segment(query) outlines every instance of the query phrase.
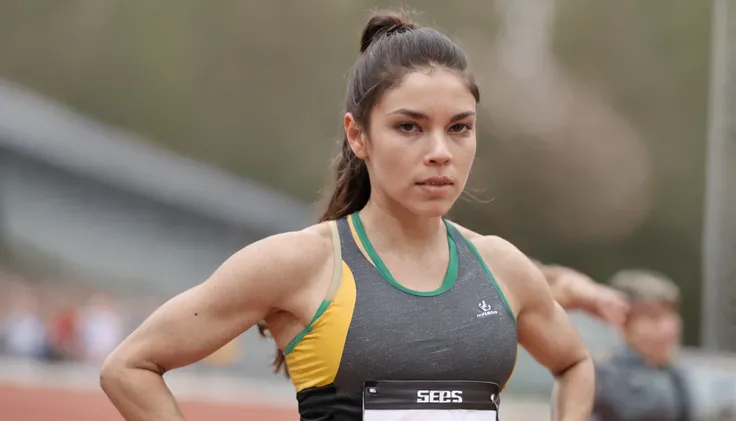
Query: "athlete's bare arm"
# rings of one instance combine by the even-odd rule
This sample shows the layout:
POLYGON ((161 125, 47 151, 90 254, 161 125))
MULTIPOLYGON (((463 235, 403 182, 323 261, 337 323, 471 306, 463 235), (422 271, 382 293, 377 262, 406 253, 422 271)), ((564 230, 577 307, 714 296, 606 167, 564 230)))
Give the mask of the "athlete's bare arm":
POLYGON ((474 243, 491 268, 517 316, 517 330, 520 344, 541 364, 548 368, 557 380, 555 396, 553 402, 553 420, 587 421, 591 413, 595 387, 593 363, 584 344, 562 308, 555 300, 548 284, 538 267, 527 257, 509 242, 493 235, 475 239, 474 243))
MULTIPOLYGON (((610 324, 619 325, 624 322, 629 308, 627 300, 619 293, 613 289, 595 282, 588 276, 571 268, 559 265, 549 264, 534 261, 544 276, 556 301, 566 310, 579 309, 610 324)), ((459 225, 455 225, 465 237, 474 242, 483 236, 459 225)))
POLYGON ((166 371, 194 363, 209 355, 260 321, 275 314, 293 314, 294 325, 308 322, 321 300, 316 290, 322 279, 331 277, 332 253, 330 228, 323 224, 303 231, 276 235, 250 245, 235 254, 226 261, 203 283, 178 295, 159 308, 108 357, 101 371, 101 387, 125 419, 130 421, 183 420, 175 400, 162 378, 166 371))

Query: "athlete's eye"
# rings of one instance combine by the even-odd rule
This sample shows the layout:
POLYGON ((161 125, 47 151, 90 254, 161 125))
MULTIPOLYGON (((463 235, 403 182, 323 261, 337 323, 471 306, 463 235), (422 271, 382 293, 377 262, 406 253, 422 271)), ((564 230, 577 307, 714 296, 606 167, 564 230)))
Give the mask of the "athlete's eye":
POLYGON ((404 122, 406 123, 401 123, 396 126, 397 129, 402 132, 407 133, 412 133, 421 131, 420 127, 415 123, 409 122, 404 122))
POLYGON ((459 123, 450 127, 449 131, 452 133, 464 133, 472 130, 472 125, 471 125, 467 123, 459 123))

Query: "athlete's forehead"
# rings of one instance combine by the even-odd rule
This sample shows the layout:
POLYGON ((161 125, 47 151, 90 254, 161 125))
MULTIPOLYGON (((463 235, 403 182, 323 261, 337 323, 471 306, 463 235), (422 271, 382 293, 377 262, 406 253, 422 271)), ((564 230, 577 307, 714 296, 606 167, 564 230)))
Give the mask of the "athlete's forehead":
POLYGON ((407 74, 398 86, 386 92, 376 106, 377 113, 387 117, 398 114, 413 114, 417 117, 435 118, 440 117, 454 118, 459 115, 474 116, 476 109, 476 101, 464 80, 455 73, 441 69, 436 69, 430 72, 415 71, 407 74))

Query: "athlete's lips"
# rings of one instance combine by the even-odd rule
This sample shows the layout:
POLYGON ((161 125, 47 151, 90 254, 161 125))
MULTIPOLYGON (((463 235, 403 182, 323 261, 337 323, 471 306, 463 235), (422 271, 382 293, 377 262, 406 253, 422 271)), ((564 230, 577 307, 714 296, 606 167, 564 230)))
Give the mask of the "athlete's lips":
POLYGON ((454 181, 452 178, 444 176, 438 176, 434 177, 430 177, 416 183, 417 185, 428 186, 449 186, 454 185, 454 181))

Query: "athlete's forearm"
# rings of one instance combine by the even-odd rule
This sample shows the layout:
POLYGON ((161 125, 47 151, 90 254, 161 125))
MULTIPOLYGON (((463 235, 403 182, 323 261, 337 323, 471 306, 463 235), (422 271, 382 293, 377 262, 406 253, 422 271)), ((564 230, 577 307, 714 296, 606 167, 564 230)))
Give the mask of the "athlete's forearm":
POLYGON ((582 309, 587 310, 591 305, 591 295, 590 290, 596 286, 591 279, 569 268, 556 265, 545 265, 537 262, 537 264, 548 283, 555 299, 561 306, 567 310, 574 309, 582 309))
POLYGON ((555 387, 553 394, 552 409, 552 421, 587 421, 590 419, 595 393, 595 373, 592 359, 587 358, 577 363, 569 368, 563 373, 557 377, 555 387))
POLYGON ((185 421, 173 395, 168 388, 161 374, 145 369, 114 367, 103 367, 100 378, 101 387, 110 400, 126 421, 185 421))

